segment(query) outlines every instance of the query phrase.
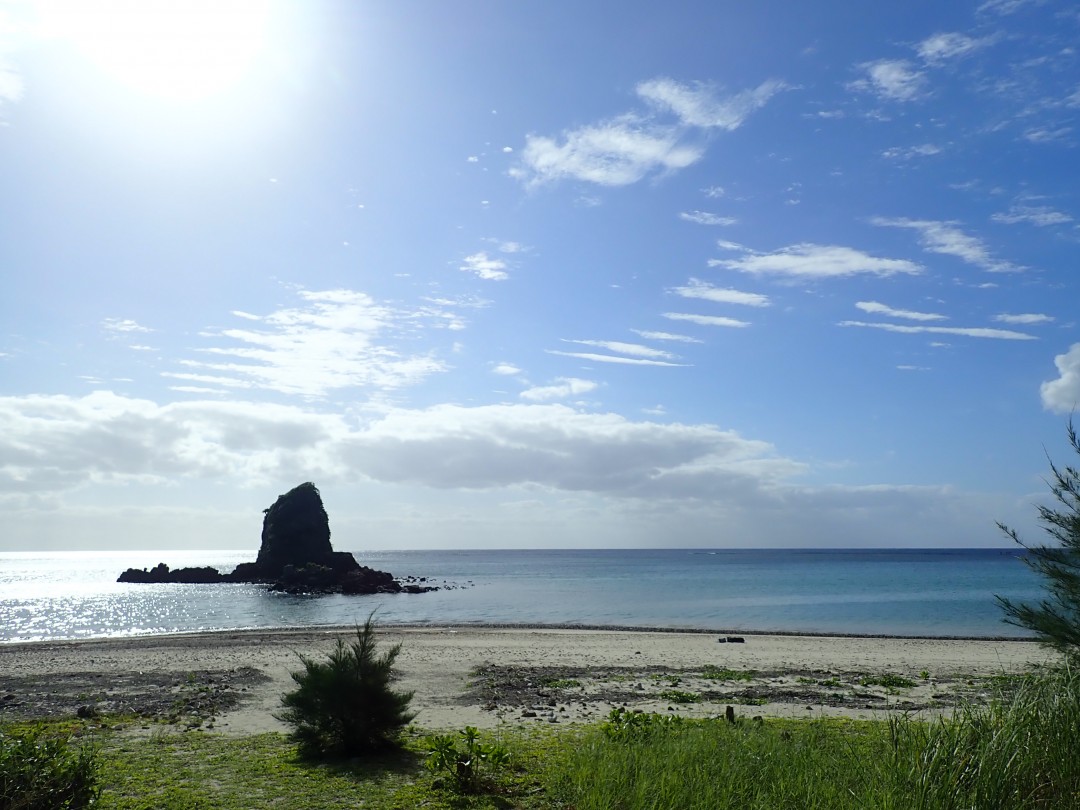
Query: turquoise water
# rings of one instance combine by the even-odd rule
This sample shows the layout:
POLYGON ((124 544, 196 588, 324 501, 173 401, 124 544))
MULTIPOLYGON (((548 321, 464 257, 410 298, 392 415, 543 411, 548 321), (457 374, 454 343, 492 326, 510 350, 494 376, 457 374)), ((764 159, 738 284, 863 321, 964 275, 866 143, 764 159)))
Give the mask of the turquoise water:
POLYGON ((1012 550, 662 550, 418 551, 356 553, 359 562, 400 576, 426 576, 454 587, 422 595, 298 597, 271 593, 254 585, 133 585, 114 582, 126 567, 210 565, 226 570, 255 557, 255 551, 189 551, 0 553, 0 642, 122 636, 213 630, 354 624, 377 608, 379 622, 427 625, 454 624, 563 624, 745 631, 979 637, 1024 635, 1019 629, 1003 624, 994 594, 1028 601, 1041 597, 1040 583, 1012 550))

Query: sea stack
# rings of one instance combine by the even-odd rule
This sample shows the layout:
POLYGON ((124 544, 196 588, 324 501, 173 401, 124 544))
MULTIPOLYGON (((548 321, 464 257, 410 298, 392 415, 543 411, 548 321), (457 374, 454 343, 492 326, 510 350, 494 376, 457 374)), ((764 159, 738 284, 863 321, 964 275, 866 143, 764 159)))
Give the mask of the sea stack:
POLYGON ((264 513, 260 549, 255 562, 239 564, 231 574, 221 574, 214 568, 188 568, 172 571, 163 563, 150 570, 130 568, 120 575, 118 582, 141 583, 216 583, 265 583, 273 590, 295 593, 337 593, 360 594, 408 592, 417 593, 438 589, 430 586, 402 585, 389 573, 361 566, 350 552, 333 551, 330 540, 329 520, 318 489, 312 482, 305 482, 279 497, 264 513))

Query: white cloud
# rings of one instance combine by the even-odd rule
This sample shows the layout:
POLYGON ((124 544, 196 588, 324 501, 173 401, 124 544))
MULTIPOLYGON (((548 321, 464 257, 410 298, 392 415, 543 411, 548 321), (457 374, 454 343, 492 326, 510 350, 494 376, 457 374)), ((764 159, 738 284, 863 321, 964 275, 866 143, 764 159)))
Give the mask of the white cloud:
POLYGON ((899 159, 908 160, 920 157, 927 157, 939 154, 943 151, 940 146, 928 143, 910 147, 894 147, 887 149, 882 152, 882 156, 888 159, 899 159))
POLYGON ((101 327, 108 331, 118 333, 146 333, 155 331, 139 324, 135 321, 130 319, 111 318, 107 318, 102 321, 101 327))
POLYGON ((899 310, 880 303, 871 301, 872 302, 858 302, 854 305, 861 310, 868 313, 884 315, 888 317, 900 318, 919 321, 931 321, 948 319, 945 315, 930 313, 925 313, 907 310, 899 310))
POLYGON ((688 336, 660 331, 654 331, 631 329, 633 332, 646 339, 690 343, 704 343, 702 340, 688 336))
POLYGON ((920 245, 927 251, 946 255, 951 255, 990 272, 1015 272, 1026 269, 1012 263, 994 258, 988 249, 980 239, 966 234, 955 226, 954 222, 875 217, 870 220, 873 225, 911 229, 918 232, 920 245))
POLYGON ((576 378, 563 378, 557 378, 554 385, 529 388, 520 393, 521 398, 535 402, 541 402, 556 399, 563 399, 571 396, 575 396, 595 390, 598 386, 597 382, 576 378))
POLYGON ((24 85, 21 77, 17 71, 12 67, 0 61, 0 110, 7 103, 12 103, 20 101, 23 95, 24 89, 24 85))
POLYGON ((639 96, 659 107, 671 110, 685 125, 709 129, 718 128, 730 131, 738 128, 754 112, 761 108, 774 96, 788 87, 784 82, 777 80, 767 80, 757 87, 723 98, 717 98, 712 88, 700 83, 689 85, 680 83, 668 78, 657 78, 638 84, 637 89, 639 96))
POLYGON ((509 277, 506 271, 507 263, 500 259, 489 257, 486 252, 481 251, 465 257, 459 269, 477 275, 480 279, 500 281, 505 280, 509 277))
POLYGON ((510 376, 520 374, 522 370, 513 364, 505 362, 499 362, 492 368, 492 372, 499 375, 510 376))
POLYGON ((522 156, 525 169, 513 171, 513 175, 532 185, 569 178, 607 186, 621 186, 634 183, 655 172, 666 172, 684 168, 700 160, 704 153, 703 146, 681 144, 681 131, 677 128, 661 126, 626 115, 613 120, 563 133, 562 142, 544 136, 528 135, 522 156))
POLYGON ((858 327, 879 329, 892 332, 907 334, 919 334, 923 333, 956 335, 976 338, 1014 340, 1034 340, 1034 336, 1014 331, 990 328, 976 327, 971 328, 967 327, 913 326, 888 323, 872 323, 853 321, 842 321, 838 325, 844 327, 858 327))
POLYGON ((676 355, 669 352, 641 345, 617 341, 581 340, 563 339, 563 342, 578 344, 636 357, 641 357, 661 359, 676 359, 676 355))
POLYGON ((673 320, 687 322, 705 326, 715 326, 737 328, 746 327, 750 325, 748 322, 726 317, 691 314, 687 313, 675 313, 670 312, 663 313, 663 317, 673 320))
POLYGON ((1073 217, 1065 213, 1057 211, 1047 206, 1012 205, 1007 213, 996 213, 991 216, 992 221, 1007 224, 1013 224, 1025 222, 1041 227, 1068 223, 1073 221, 1073 217))
POLYGON ((951 32, 949 33, 937 33, 920 42, 916 47, 919 56, 928 63, 936 65, 949 59, 966 56, 992 42, 991 38, 976 39, 960 33, 951 32))
POLYGON ((978 13, 987 12, 998 14, 1003 16, 1011 14, 1026 6, 1033 5, 1040 5, 1046 0, 987 0, 977 8, 978 13))
POLYGON ((1048 323, 1053 322, 1055 319, 1051 316, 1043 314, 1028 313, 1024 314, 1003 314, 1005 313, 994 316, 994 321, 1015 325, 1030 325, 1048 323))
POLYGON ((916 263, 906 260, 875 257, 850 247, 821 245, 802 243, 783 248, 771 254, 751 253, 741 258, 729 260, 710 260, 708 265, 722 267, 756 275, 777 275, 798 278, 831 278, 867 274, 885 277, 897 274, 920 274, 923 268, 916 263))
POLYGON ((858 68, 866 74, 866 78, 848 84, 851 89, 872 92, 882 98, 893 101, 906 102, 916 100, 922 95, 925 82, 925 75, 906 60, 893 60, 884 59, 860 64, 858 68))
MULTIPOLYGON (((726 193, 724 188, 717 185, 701 188, 702 193, 707 197, 711 199, 717 199, 723 197, 726 193)), ((1078 102, 1080 102, 1080 91, 1078 91, 1078 102)))
POLYGON ((550 354, 598 362, 627 365, 655 366, 666 367, 684 367, 685 364, 674 363, 665 361, 650 359, 583 352, 569 352, 554 350, 546 350, 550 354))
POLYGON ((1041 385, 1040 390, 1043 405, 1046 409, 1059 413, 1072 413, 1080 403, 1080 342, 1071 346, 1067 352, 1056 356, 1054 361, 1059 373, 1058 379, 1045 382, 1041 385))
POLYGON ((671 289, 673 293, 686 298, 707 300, 718 303, 727 303, 758 307, 770 306, 770 302, 767 296, 756 293, 752 293, 726 288, 719 288, 695 278, 691 278, 687 286, 676 287, 671 289))
POLYGON ((299 291, 303 306, 280 310, 265 316, 244 316, 264 328, 240 328, 204 333, 203 337, 230 341, 229 345, 200 349, 198 353, 229 361, 181 360, 192 372, 164 372, 165 377, 238 389, 255 388, 308 397, 321 397, 334 390, 356 387, 394 389, 410 385, 446 368, 443 362, 427 354, 404 355, 385 342, 402 323, 416 316, 378 304, 364 293, 340 289, 324 291, 299 291))
POLYGON ((1072 127, 1065 126, 1056 128, 1040 127, 1030 128, 1023 133, 1022 137, 1029 142, 1038 144, 1045 143, 1050 143, 1062 141, 1073 132, 1072 127))
POLYGON ((735 242, 727 240, 718 240, 716 244, 719 249, 724 250, 738 252, 751 252, 745 246, 735 242))
POLYGON ((711 226, 728 226, 738 223, 737 219, 732 217, 722 216, 707 212, 695 210, 687 212, 681 212, 678 218, 697 224, 711 226))

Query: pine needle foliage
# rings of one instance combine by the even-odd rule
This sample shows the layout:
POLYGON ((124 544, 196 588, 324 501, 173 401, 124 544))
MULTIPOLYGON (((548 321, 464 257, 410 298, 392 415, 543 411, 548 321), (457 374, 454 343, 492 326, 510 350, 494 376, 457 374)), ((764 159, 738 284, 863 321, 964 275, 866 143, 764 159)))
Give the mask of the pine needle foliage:
MULTIPOLYGON (((999 528, 1027 551, 1025 562, 1043 578, 1048 592, 1047 597, 1035 604, 1019 603, 1000 596, 995 597, 1005 613, 1005 622, 1033 631, 1039 640, 1065 653, 1080 654, 1080 470, 1070 466, 1059 467, 1050 461, 1051 475, 1047 483, 1057 506, 1037 506, 1039 521, 1044 531, 1056 541, 1056 545, 1035 545, 1024 542, 1013 529, 998 522, 999 528)), ((1074 451, 1080 456, 1080 442, 1071 419, 1067 426, 1068 441, 1074 451)))
POLYGON ((407 711, 414 693, 391 689, 393 663, 401 649, 401 644, 393 645, 381 656, 376 656, 376 636, 372 613, 361 627, 357 627, 355 640, 348 644, 340 637, 326 661, 317 661, 300 655, 305 670, 291 674, 299 688, 282 696, 283 710, 275 716, 293 727, 292 739, 297 743, 302 756, 317 759, 356 757, 397 747, 400 732, 416 715, 407 711))

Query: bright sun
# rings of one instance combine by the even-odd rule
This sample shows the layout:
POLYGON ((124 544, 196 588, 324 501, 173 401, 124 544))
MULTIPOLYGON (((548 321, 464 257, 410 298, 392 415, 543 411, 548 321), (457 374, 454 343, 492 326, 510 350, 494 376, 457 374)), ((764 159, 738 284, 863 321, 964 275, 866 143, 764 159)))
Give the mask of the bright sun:
POLYGON ((249 71, 264 43, 268 12, 266 0, 39 0, 37 5, 46 34, 70 43, 85 59, 123 85, 162 99, 186 101, 206 98, 231 87, 249 71))

